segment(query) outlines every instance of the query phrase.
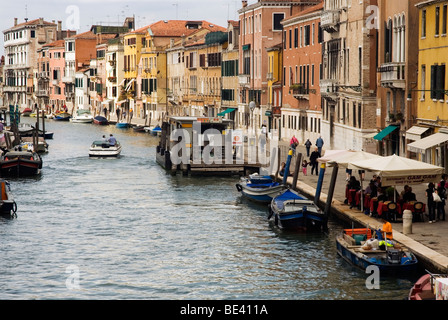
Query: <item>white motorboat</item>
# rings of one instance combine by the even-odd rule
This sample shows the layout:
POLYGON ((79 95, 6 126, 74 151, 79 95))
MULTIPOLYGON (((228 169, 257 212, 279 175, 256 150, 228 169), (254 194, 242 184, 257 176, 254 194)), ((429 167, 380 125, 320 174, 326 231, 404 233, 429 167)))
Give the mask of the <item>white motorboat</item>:
POLYGON ((71 122, 78 123, 92 123, 94 119, 94 118, 88 109, 78 109, 77 114, 70 119, 71 122))
POLYGON ((120 155, 122 148, 121 144, 117 141, 115 145, 111 146, 109 142, 105 141, 97 140, 92 143, 89 150, 89 156, 92 157, 117 157, 120 155))

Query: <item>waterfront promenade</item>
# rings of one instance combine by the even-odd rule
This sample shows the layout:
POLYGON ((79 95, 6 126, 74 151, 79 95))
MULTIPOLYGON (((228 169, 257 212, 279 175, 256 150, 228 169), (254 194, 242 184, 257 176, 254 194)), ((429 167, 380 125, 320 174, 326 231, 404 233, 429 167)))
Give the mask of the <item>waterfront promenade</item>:
MULTIPOLYGON (((403 234, 403 224, 400 218, 400 221, 392 224, 395 239, 399 242, 407 246, 418 255, 420 261, 433 272, 448 273, 448 216, 446 221, 438 221, 435 223, 428 223, 427 211, 425 214, 425 222, 414 222, 412 225, 412 234, 403 234)), ((383 225, 379 219, 368 216, 355 207, 351 209, 349 205, 344 204, 345 196, 346 176, 345 169, 339 168, 338 174, 332 202, 332 211, 337 213, 337 217, 347 221, 349 226, 352 220, 357 225, 375 227, 383 225)), ((308 167, 308 171, 305 177, 300 170, 295 188, 305 195, 315 197, 318 180, 318 175, 311 175, 311 167, 308 167)), ((321 206, 325 206, 333 168, 326 168, 320 199, 321 206)), ((426 183, 418 185, 412 185, 413 191, 416 194, 417 200, 426 203, 425 191, 427 187, 426 183)), ((280 142, 280 146, 282 151, 281 161, 286 161, 286 150, 288 150, 288 142, 280 142)), ((303 158, 309 159, 306 155, 306 150, 303 145, 299 145, 295 154, 301 153, 303 158)), ((366 171, 364 186, 369 182, 373 175, 372 173, 366 171)), ((292 184, 293 178, 289 176, 287 183, 292 184)), ((402 190, 402 187, 396 187, 399 194, 402 190)), ((295 165, 291 164, 291 171, 295 170, 295 165)), ((359 180, 359 176, 355 177, 359 180)))

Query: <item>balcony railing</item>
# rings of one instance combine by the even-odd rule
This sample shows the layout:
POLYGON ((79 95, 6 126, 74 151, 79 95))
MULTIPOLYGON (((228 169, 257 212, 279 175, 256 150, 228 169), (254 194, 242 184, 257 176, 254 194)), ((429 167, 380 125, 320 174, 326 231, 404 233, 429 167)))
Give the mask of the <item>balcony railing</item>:
POLYGON ((247 75, 243 74, 238 76, 240 86, 241 85, 249 85, 250 83, 250 75, 247 75))
POLYGON ((321 96, 324 98, 334 100, 337 96, 338 91, 337 80, 333 79, 322 79, 324 80, 320 80, 320 84, 321 96))
POLYGON ((3 92, 26 92, 27 88, 26 86, 4 86, 3 88, 3 92))
POLYGON ((67 83, 74 83, 75 81, 75 75, 66 75, 62 77, 62 82, 67 83))
POLYGON ((386 63, 381 65, 378 69, 378 71, 381 75, 381 86, 388 88, 399 89, 406 89, 405 66, 405 62, 392 62, 390 63, 386 63))
POLYGON ((308 85, 306 84, 294 84, 290 86, 290 91, 292 91, 292 95, 296 98, 298 99, 302 99, 309 100, 309 95, 311 90, 310 90, 308 85))
POLYGON ((325 10, 321 15, 321 28, 328 32, 337 32, 339 29, 340 18, 340 14, 339 10, 325 10))
POLYGON ((36 91, 36 96, 39 97, 48 97, 49 95, 49 90, 47 89, 41 89, 36 91))

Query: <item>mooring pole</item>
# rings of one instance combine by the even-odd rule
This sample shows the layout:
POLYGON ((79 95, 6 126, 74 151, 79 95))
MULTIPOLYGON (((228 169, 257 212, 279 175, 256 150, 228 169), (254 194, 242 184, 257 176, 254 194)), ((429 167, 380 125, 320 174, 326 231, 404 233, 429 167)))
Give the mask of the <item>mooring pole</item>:
POLYGON ((296 187, 297 182, 298 178, 302 156, 302 154, 298 152, 296 160, 295 169, 293 176, 292 188, 295 189, 296 187))
POLYGON ((283 184, 286 185, 287 179, 289 175, 289 171, 292 157, 293 153, 293 151, 291 150, 289 150, 287 159, 284 171, 283 180, 283 184))
POLYGON ((323 164, 322 162, 319 174, 318 182, 316 190, 315 198, 314 202, 317 206, 319 201, 322 187, 325 171, 326 166, 324 162, 323 164))
POLYGON ((339 169, 338 165, 336 165, 333 167, 331 179, 329 187, 328 195, 327 199, 324 213, 325 215, 325 219, 328 220, 329 215, 331 211, 331 206, 333 197, 338 173, 338 169, 339 169))

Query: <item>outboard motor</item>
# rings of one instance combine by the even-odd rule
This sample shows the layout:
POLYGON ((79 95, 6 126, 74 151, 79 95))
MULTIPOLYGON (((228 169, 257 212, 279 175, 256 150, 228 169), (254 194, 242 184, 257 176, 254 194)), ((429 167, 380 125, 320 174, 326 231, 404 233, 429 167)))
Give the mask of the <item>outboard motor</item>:
POLYGON ((393 249, 388 249, 387 252, 387 259, 390 264, 401 264, 402 252, 401 250, 393 249))

